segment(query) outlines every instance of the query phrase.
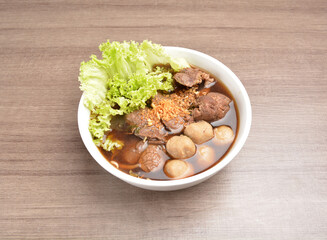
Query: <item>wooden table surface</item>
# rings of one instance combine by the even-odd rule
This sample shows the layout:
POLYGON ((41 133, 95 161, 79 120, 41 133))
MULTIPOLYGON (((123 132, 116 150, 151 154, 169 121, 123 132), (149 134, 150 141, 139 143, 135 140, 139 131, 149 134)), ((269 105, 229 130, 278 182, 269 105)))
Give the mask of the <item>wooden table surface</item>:
POLYGON ((268 0, 264 1, 150 1, 58 1, 50 2, 38 1, 1 1, 0 6, 0 135, 0 239, 236 239, 327 239, 327 28, 327 0, 303 1, 268 0), (156 192, 139 189, 125 183, 105 171, 92 158, 82 143, 77 126, 77 107, 81 94, 77 80, 80 63, 94 53, 98 53, 98 45, 108 39, 121 41, 149 39, 163 45, 180 46, 204 52, 222 61, 238 75, 248 91, 253 106, 253 122, 249 138, 238 156, 226 168, 204 183, 188 189, 174 192, 156 192))

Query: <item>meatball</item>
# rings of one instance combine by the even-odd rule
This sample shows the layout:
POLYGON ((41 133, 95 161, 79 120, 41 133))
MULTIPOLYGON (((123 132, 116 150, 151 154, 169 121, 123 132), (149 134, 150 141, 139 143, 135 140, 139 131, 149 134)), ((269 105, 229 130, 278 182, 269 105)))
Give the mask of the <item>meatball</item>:
POLYGON ((201 121, 194 123, 187 125, 184 131, 184 134, 192 139, 194 143, 199 144, 201 144, 208 141, 208 140, 212 139, 214 135, 212 126, 207 122, 205 121, 201 121))
POLYGON ((191 157, 195 154, 196 150, 195 144, 193 142, 189 137, 182 135, 180 136, 175 136, 169 139, 166 145, 167 152, 174 158, 177 158, 182 159, 191 157))
POLYGON ((159 170, 163 165, 165 161, 165 155, 163 151, 163 149, 161 145, 149 145, 142 153, 140 157, 139 162, 141 169, 145 172, 153 172, 159 170))
POLYGON ((214 149, 212 147, 206 146, 200 146, 198 150, 198 164, 202 166, 203 167, 208 167, 214 163, 216 159, 215 160, 215 156, 214 149))
POLYGON ((164 171, 167 176, 171 178, 181 178, 189 176, 193 174, 192 168, 188 162, 181 160, 170 160, 166 162, 164 169, 164 171))
POLYGON ((224 126, 220 126, 214 129, 214 136, 215 134, 214 141, 218 144, 227 144, 231 143, 234 139, 234 133, 232 129, 228 126, 222 125, 224 126))

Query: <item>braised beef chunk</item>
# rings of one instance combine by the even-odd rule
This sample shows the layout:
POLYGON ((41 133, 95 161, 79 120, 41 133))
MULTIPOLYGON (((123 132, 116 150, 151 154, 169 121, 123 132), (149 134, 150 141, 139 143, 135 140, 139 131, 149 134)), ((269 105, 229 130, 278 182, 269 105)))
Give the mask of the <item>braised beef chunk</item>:
POLYGON ((143 139, 146 137, 151 143, 160 144, 160 143, 164 143, 167 141, 165 137, 168 135, 168 134, 163 125, 161 124, 162 125, 158 128, 157 126, 144 126, 136 129, 134 133, 137 136, 143 139))
POLYGON ((186 68, 184 69, 183 69, 179 72, 175 74, 173 78, 174 78, 176 82, 180 83, 182 85, 189 87, 191 87, 197 84, 199 84, 203 81, 205 81, 204 86, 206 88, 212 86, 215 81, 214 79, 210 77, 210 75, 196 68, 186 68))
POLYGON ((230 109, 229 104, 232 101, 228 97, 222 94, 215 92, 211 92, 206 95, 198 98, 198 107, 194 109, 192 114, 194 118, 196 121, 203 120, 210 122, 212 122, 220 119, 224 117, 229 110, 230 109))
POLYGON ((225 95, 221 93, 215 92, 210 92, 206 95, 208 96, 214 99, 215 99, 216 102, 222 102, 226 105, 230 105, 229 104, 232 100, 230 98, 225 95))
POLYGON ((126 120, 125 118, 126 123, 135 128, 138 127, 145 126, 147 124, 147 120, 143 118, 141 118, 141 115, 146 114, 149 110, 148 108, 144 108, 133 112, 126 115, 126 120))
POLYGON ((198 101, 199 105, 198 108, 195 108, 192 113, 193 118, 197 121, 201 120, 212 121, 214 120, 212 118, 216 115, 215 112, 217 111, 216 108, 214 99, 211 98, 205 95, 206 96, 203 96, 199 97, 198 101))
POLYGON ((183 69, 172 77, 176 80, 175 81, 185 86, 190 87, 191 87, 202 82, 202 76, 201 78, 202 73, 199 69, 191 68, 187 68, 183 69))
POLYGON ((141 168, 144 172, 148 172, 155 171, 163 165, 165 160, 165 155, 163 149, 164 148, 160 145, 149 145, 142 153, 140 157, 139 162, 141 168))
POLYGON ((177 117, 167 121, 164 120, 162 121, 166 128, 167 129, 172 133, 177 134, 182 132, 184 128, 184 122, 185 122, 183 118, 181 117, 177 117))
POLYGON ((146 138, 151 141, 158 141, 161 143, 167 142, 166 141, 165 137, 169 134, 165 131, 165 129, 163 125, 159 123, 158 126, 149 125, 149 124, 146 118, 141 116, 146 116, 146 114, 149 110, 149 108, 143 108, 145 109, 138 110, 131 113, 126 116, 126 122, 132 127, 132 131, 133 131, 135 135, 143 139, 146 138))

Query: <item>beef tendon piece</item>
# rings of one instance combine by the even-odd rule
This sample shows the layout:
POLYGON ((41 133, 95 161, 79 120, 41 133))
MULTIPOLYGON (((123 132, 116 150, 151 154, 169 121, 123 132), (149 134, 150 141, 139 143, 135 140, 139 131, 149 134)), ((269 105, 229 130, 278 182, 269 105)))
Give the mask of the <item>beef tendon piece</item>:
POLYGON ((193 110, 192 115, 194 119, 194 120, 198 121, 200 120, 204 120, 208 122, 211 122, 224 118, 226 114, 229 110, 230 108, 229 104, 231 101, 231 99, 221 93, 211 92, 206 95, 198 98, 198 107, 193 110))
POLYGON ((142 153, 140 157, 139 162, 141 169, 145 172, 154 172, 160 169, 162 169, 166 159, 166 156, 161 145, 149 145, 142 153))

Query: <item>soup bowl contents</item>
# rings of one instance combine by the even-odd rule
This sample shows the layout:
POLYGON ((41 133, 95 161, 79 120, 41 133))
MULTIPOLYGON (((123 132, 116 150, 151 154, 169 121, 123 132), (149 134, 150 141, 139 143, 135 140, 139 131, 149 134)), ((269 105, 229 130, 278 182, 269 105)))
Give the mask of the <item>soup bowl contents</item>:
MULTIPOLYGON (((99 45, 102 52, 102 60, 92 55, 90 61, 81 63, 79 80, 84 93, 81 101, 80 108, 87 109, 89 119, 83 121, 88 123, 89 134, 83 134, 81 130, 82 121, 79 112, 79 126, 83 140, 93 157, 105 168, 116 176, 134 185, 148 189, 161 190, 173 190, 191 186, 208 178, 227 164, 231 159, 226 159, 237 140, 241 128, 241 141, 233 152, 235 156, 244 143, 249 130, 251 119, 251 108, 247 109, 247 122, 242 124, 237 102, 232 91, 227 87, 230 83, 222 81, 219 77, 206 70, 204 63, 199 66, 196 61, 190 61, 179 52, 175 56, 167 53, 166 49, 159 45, 146 41, 139 43, 132 42, 109 42, 99 45), (93 147, 90 143, 91 138, 93 142, 93 147)), ((246 106, 249 107, 249 100, 243 87, 245 94, 246 106)))

